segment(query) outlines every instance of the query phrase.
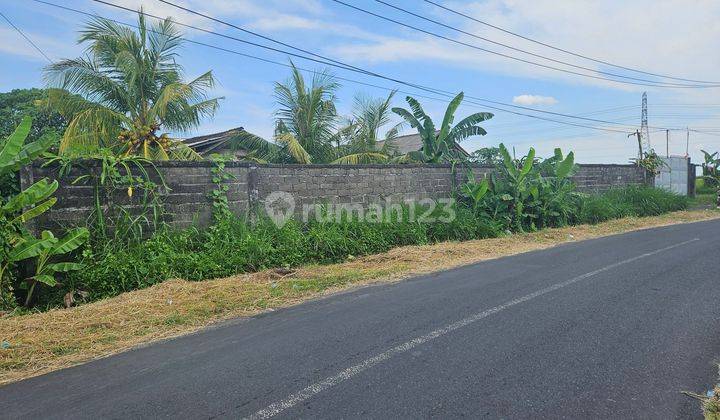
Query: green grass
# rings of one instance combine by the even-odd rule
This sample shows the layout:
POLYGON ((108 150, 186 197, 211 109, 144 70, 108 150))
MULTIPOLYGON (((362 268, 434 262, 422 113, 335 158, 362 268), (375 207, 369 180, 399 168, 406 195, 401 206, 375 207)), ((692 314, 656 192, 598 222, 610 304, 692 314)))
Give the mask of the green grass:
POLYGON ((578 217, 578 223, 594 224, 608 220, 631 216, 640 217, 654 216, 673 211, 686 209, 690 201, 685 197, 661 189, 635 186, 621 188, 612 189, 602 194, 585 196, 581 202, 578 217))
POLYGON ((346 220, 340 223, 327 223, 313 222, 306 224, 292 221, 279 228, 269 220, 262 220, 252 227, 239 218, 225 220, 205 230, 193 228, 181 230, 167 229, 159 231, 147 240, 129 245, 113 243, 99 245, 83 258, 86 268, 68 276, 64 284, 64 289, 89 291, 91 301, 150 286, 171 278, 180 278, 188 280, 202 280, 261 270, 274 267, 294 267, 309 263, 326 264, 341 262, 353 257, 380 253, 399 246, 435 243, 450 240, 464 240, 495 237, 500 233, 500 227, 485 218, 478 218, 465 208, 456 208, 457 216, 451 223, 421 223, 404 220, 392 223, 374 223, 346 220))
MULTIPOLYGON (((329 264, 346 261, 359 256, 382 253, 399 246, 429 244, 447 241, 461 241, 502 236, 506 226, 485 216, 479 216, 460 204, 455 208, 456 218, 450 223, 422 223, 408 221, 407 212, 402 220, 389 223, 376 223, 345 220, 340 223, 311 222, 306 224, 292 221, 279 228, 269 220, 262 220, 251 227, 240 218, 231 218, 206 229, 192 228, 181 230, 167 228, 157 232, 147 240, 133 243, 112 242, 96 244, 84 253, 82 260, 86 268, 69 274, 61 289, 49 290, 45 296, 46 304, 60 303, 63 294, 69 290, 88 291, 90 301, 118 295, 124 292, 145 288, 172 278, 178 278, 195 281, 223 277, 277 267, 294 267, 310 264, 329 264)), ((592 224, 628 216, 651 216, 687 208, 688 199, 663 190, 644 187, 617 188, 599 195, 582 195, 574 206, 573 224, 592 224)), ((303 282, 292 285, 298 289, 317 289, 318 285, 303 282)), ((170 319, 165 322, 183 322, 170 319)))
POLYGON ((700 178, 696 179, 696 183, 695 190, 696 195, 701 195, 716 194, 717 192, 716 188, 715 187, 711 185, 707 185, 707 183, 704 179, 700 178))
POLYGON ((711 207, 715 205, 716 201, 716 194, 696 194, 696 196, 689 199, 689 207, 694 208, 711 207))

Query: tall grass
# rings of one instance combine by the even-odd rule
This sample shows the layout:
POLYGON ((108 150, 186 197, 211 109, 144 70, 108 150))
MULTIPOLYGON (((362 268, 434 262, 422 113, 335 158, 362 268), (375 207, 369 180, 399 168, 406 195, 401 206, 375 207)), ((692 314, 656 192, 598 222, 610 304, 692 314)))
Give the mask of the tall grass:
POLYGON ((608 220, 630 216, 641 217, 659 215, 664 213, 686 209, 688 205, 688 198, 662 189, 639 186, 631 186, 611 189, 601 194, 584 196, 579 205, 577 222, 582 223, 593 224, 608 220))
POLYGON ((696 184, 695 193, 699 195, 704 195, 715 194, 717 193, 717 189, 712 181, 708 182, 704 179, 697 179, 696 184))
POLYGON ((433 243, 450 240, 464 240, 493 237, 499 235, 499 228, 490 220, 476 217, 465 208, 456 208, 456 219, 449 223, 423 223, 410 221, 406 214, 401 221, 374 223, 346 219, 339 222, 311 222, 306 224, 290 221, 280 228, 268 220, 261 220, 251 227, 241 218, 227 218, 207 229, 190 228, 181 230, 167 228, 159 231, 146 241, 129 244, 109 243, 84 255, 88 268, 70 276, 65 283, 66 288, 88 291, 90 299, 97 299, 152 285, 170 278, 194 280, 222 277, 245 272, 251 272, 273 267, 292 267, 310 263, 326 264, 343 261, 358 256, 384 252, 397 246, 433 243))
MULTIPOLYGON (((456 217, 451 223, 423 223, 409 221, 407 209, 400 221, 376 223, 345 219, 340 222, 312 222, 304 224, 292 220, 280 228, 268 220, 261 220, 252 226, 238 218, 225 219, 206 229, 162 229, 143 242, 123 242, 118 240, 96 245, 85 251, 83 259, 86 269, 70 274, 63 283, 63 289, 45 297, 50 302, 59 302, 60 296, 68 290, 82 290, 89 293, 90 301, 149 286, 171 278, 198 280, 221 277, 275 267, 292 267, 314 263, 325 264, 343 261, 358 256, 384 252, 398 246, 495 237, 503 234, 504 225, 459 205, 455 207, 456 217)), ((596 223, 611 219, 629 216, 649 216, 687 208, 687 199, 666 191, 647 187, 625 187, 611 190, 600 195, 582 195, 574 212, 573 223, 596 223)))

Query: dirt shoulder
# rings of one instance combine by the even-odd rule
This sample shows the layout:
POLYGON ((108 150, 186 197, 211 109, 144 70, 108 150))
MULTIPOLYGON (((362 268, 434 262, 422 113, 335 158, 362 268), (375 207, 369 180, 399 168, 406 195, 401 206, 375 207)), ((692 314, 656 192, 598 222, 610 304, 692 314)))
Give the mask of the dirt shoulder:
POLYGON ((412 276, 438 271, 477 262, 555 246, 564 243, 583 240, 654 227, 720 218, 720 212, 713 210, 677 212, 655 217, 619 219, 595 225, 584 225, 490 239, 396 248, 386 253, 359 258, 339 264, 302 267, 294 271, 274 270, 197 282, 170 280, 146 289, 125 293, 116 297, 69 309, 57 309, 42 313, 0 318, 0 339, 6 348, 0 348, 0 384, 4 384, 121 352, 142 344, 190 333, 217 322, 231 318, 251 316, 270 309, 285 307, 345 289, 375 283, 395 281, 412 276))

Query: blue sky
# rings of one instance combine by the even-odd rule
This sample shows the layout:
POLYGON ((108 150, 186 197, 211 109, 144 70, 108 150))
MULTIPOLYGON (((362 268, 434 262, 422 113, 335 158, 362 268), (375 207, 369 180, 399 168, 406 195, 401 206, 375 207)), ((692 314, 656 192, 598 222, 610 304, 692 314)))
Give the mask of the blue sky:
MULTIPOLYGON (((641 93, 648 91, 650 125, 654 127, 686 127, 708 132, 720 127, 720 89, 668 89, 625 85, 576 76, 509 60, 439 39, 368 16, 328 0, 176 0, 177 3, 314 52, 391 77, 453 92, 550 111, 620 122, 627 127, 575 121, 579 123, 631 131, 639 126, 641 93)), ((512 0, 464 1, 439 1, 443 4, 502 27, 584 55, 648 71, 701 80, 720 80, 720 56, 717 52, 720 29, 715 20, 720 14, 720 1, 600 1, 512 0)), ((190 78, 212 68, 219 83, 215 95, 225 97, 215 118, 204 122, 195 132, 181 135, 205 134, 239 126, 271 138, 274 112, 273 83, 288 77, 289 69, 187 43, 179 60, 190 78)), ((556 145, 576 152, 579 161, 624 163, 637 152, 635 143, 624 134, 545 122, 468 103, 460 109, 457 119, 474 111, 492 111, 496 116, 484 125, 489 135, 470 139, 463 146, 470 150, 503 142, 522 151, 534 145, 542 155, 548 155, 556 145)), ((3 0, 0 9, 53 59, 77 57, 84 48, 74 43, 86 17, 27 0, 3 0)), ((43 85, 42 68, 47 62, 5 22, 0 20, 0 91, 43 85)), ((477 35, 560 60, 604 71, 620 71, 536 45, 450 14, 422 1, 388 0, 397 5, 477 35)), ((153 0, 108 0, 117 4, 164 16, 173 16, 175 20, 265 44, 269 43, 153 0)), ((461 41, 529 59, 540 61, 402 14, 372 0, 346 0, 352 4, 461 41)), ((248 54, 287 63, 288 57, 237 42, 187 30, 187 38, 248 54)), ((355 94, 380 97, 389 91, 342 81, 338 96, 339 112, 349 114, 355 94)), ((132 23, 137 17, 89 0, 47 0, 56 3, 132 23)), ((720 149, 720 131, 708 133, 691 132, 690 151, 694 161, 700 160, 699 149, 720 149)), ((329 70, 337 76, 425 95, 411 88, 338 69, 329 70)), ((670 154, 685 154, 685 132, 671 131, 670 154)), ((420 99, 428 112, 439 120, 446 105, 443 100, 420 99)), ((651 132, 652 145, 665 152, 665 132, 651 132)), ((295 58, 296 65, 322 71, 322 65, 295 58)), ((397 93, 394 105, 403 106, 405 94, 397 93)), ((517 110, 549 118, 558 117, 517 110)))

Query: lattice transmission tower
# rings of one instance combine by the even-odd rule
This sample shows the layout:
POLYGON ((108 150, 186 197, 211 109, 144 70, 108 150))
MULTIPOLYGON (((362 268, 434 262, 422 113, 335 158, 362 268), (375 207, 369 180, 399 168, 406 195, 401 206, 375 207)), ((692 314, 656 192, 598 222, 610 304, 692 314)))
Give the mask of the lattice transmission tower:
POLYGON ((641 136, 642 140, 645 145, 647 150, 650 150, 651 146, 650 139, 648 124, 647 98, 647 93, 643 91, 642 98, 641 125, 641 136))

